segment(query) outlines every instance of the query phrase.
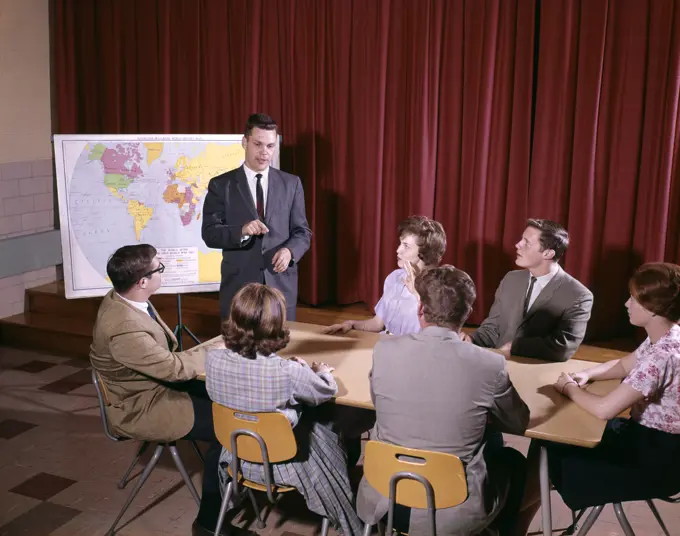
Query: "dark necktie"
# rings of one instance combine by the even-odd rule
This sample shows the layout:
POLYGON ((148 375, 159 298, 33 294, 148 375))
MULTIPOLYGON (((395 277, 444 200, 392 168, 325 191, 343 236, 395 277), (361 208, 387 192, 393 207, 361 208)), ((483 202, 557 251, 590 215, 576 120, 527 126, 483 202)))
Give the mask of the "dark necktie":
POLYGON ((259 173, 255 175, 257 179, 256 192, 256 207, 258 215, 260 221, 264 221, 264 196, 261 181, 263 175, 259 173))
POLYGON ((534 285, 536 281, 536 277, 532 276, 531 275, 530 284, 524 302, 523 314, 525 317, 528 311, 531 297, 533 291, 534 285))
POLYGON ((160 325, 165 335, 167 342, 168 346, 168 350, 172 348, 172 341, 170 337, 163 327, 158 318, 153 308, 149 302, 147 302, 147 310, 149 314, 150 317, 160 325))
POLYGON ((147 308, 149 315, 154 321, 158 322, 158 318, 153 308, 150 303, 147 302, 147 308))

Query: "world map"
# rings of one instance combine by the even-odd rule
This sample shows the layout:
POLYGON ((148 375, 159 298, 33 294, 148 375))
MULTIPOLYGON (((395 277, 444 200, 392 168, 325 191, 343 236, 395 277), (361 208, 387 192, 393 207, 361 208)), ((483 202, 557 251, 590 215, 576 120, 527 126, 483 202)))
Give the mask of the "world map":
POLYGON ((198 274, 196 283, 220 283, 221 252, 207 248, 201 238, 201 221, 203 201, 211 178, 242 165, 244 152, 240 142, 198 141, 91 141, 80 145, 80 154, 74 153, 75 164, 66 186, 68 219, 72 238, 91 266, 102 278, 106 279, 106 264, 110 255, 121 246, 136 243, 148 243, 158 248, 194 248, 198 248, 198 274))

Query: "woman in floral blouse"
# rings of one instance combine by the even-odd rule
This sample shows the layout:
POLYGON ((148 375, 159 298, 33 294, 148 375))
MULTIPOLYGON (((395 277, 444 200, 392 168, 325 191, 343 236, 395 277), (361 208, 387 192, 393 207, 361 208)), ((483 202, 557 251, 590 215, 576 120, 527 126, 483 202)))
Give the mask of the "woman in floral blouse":
MULTIPOLYGON (((640 267, 629 282, 630 296, 626 304, 631 324, 644 328, 649 336, 635 352, 621 359, 610 361, 575 374, 562 374, 555 384, 556 390, 593 415, 608 421, 601 443, 593 449, 547 443, 550 478, 566 504, 573 510, 610 503, 639 500, 673 495, 680 491, 680 327, 677 323, 680 318, 680 266, 668 263, 649 263, 640 267), (606 396, 599 396, 582 389, 589 381, 622 379, 622 384, 606 396), (628 408, 631 412, 631 418, 615 417, 628 408)), ((536 512, 525 497, 524 513, 536 512)), ((518 527, 518 534, 525 533, 524 527, 518 527)))

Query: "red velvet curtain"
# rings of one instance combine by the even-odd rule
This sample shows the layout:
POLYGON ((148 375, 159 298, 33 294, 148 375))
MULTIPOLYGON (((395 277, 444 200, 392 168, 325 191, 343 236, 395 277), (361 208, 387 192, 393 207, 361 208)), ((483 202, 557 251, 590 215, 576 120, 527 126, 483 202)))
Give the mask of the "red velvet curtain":
POLYGON ((565 269, 594 289, 595 301, 589 332, 601 336, 611 336, 627 324, 627 315, 623 304, 628 297, 627 281, 634 269, 645 261, 680 261, 679 176, 676 164, 678 151, 678 113, 680 50, 680 5, 670 0, 635 0, 593 1, 584 0, 579 2, 545 2, 541 4, 537 78, 536 109, 529 190, 529 213, 552 218, 565 223, 570 233, 571 245, 566 258, 565 269))
POLYGON ((284 137, 283 168, 302 176, 314 240, 301 266, 301 300, 308 303, 377 301, 384 277, 394 268, 398 221, 415 212, 441 220, 450 240, 445 260, 467 270, 478 284, 479 300, 471 321, 483 320, 502 275, 513 266, 513 248, 528 217, 548 217, 566 224, 572 238, 565 268, 592 288, 597 298, 590 336, 610 335, 627 325, 623 307, 629 274, 644 260, 680 261, 680 180, 678 169, 678 128, 680 7, 672 0, 589 0, 556 2, 533 0, 194 0, 53 0, 52 32, 55 82, 56 130, 61 133, 239 133, 249 112, 264 111, 278 120, 284 137))

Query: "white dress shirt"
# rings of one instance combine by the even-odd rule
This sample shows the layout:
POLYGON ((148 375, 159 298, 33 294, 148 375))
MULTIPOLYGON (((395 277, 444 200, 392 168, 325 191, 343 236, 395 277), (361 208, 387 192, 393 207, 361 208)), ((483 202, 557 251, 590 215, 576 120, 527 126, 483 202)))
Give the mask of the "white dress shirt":
POLYGON ((258 172, 252 170, 244 163, 243 167, 248 183, 249 189, 251 193, 254 205, 257 207, 257 196, 256 192, 257 180, 256 176, 258 173, 262 175, 261 182, 263 193, 263 202, 264 204, 263 209, 265 216, 266 214, 268 187, 268 183, 269 165, 265 170, 258 172))
POLYGON ((148 306, 148 302, 138 302, 130 300, 124 297, 117 293, 117 295, 127 303, 141 311, 150 316, 148 306))
MULTIPOLYGON (((536 277, 536 281, 534 284, 527 309, 529 310, 541 292, 558 272, 560 268, 559 264, 554 263, 549 273, 542 276, 536 277)), ((532 276, 529 272, 530 281, 532 276)))

